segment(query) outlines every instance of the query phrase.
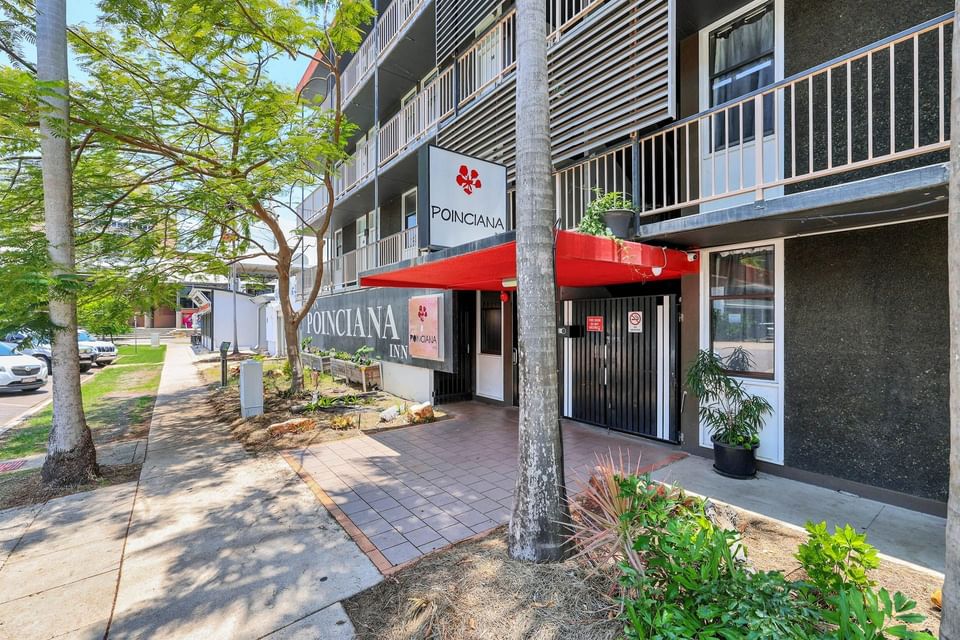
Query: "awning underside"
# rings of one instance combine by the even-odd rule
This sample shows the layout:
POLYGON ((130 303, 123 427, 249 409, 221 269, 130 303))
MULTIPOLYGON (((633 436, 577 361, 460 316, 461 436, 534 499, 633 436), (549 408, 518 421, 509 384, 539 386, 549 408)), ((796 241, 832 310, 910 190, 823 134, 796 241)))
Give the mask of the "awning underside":
MULTIPOLYGON (((558 231, 556 247, 557 285, 565 287, 586 287, 674 279, 699 270, 696 253, 566 231, 558 231)), ((466 252, 452 249, 400 263, 395 268, 360 277, 360 285, 370 287, 427 288, 462 290, 485 290, 492 291, 512 288, 503 284, 516 278, 516 242, 512 239, 499 244, 466 252)))

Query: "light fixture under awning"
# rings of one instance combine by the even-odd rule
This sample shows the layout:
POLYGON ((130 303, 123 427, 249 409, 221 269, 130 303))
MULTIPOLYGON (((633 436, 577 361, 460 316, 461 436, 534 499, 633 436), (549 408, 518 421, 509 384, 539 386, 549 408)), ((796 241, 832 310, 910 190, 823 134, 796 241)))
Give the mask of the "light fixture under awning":
MULTIPOLYGON (((568 231, 558 231, 556 245, 556 275, 558 285, 566 287, 588 287, 673 279, 699 271, 696 253, 568 231)), ((370 287, 423 288, 496 291, 508 288, 503 285, 516 280, 516 243, 512 233, 499 236, 500 242, 471 244, 417 257, 361 276, 360 285, 370 287)))

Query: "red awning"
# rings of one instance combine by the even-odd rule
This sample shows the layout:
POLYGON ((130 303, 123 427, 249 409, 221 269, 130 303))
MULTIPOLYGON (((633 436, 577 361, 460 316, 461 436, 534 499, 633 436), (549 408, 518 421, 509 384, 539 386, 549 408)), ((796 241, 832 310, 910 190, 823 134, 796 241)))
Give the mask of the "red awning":
MULTIPOLYGON (((556 251, 557 285, 567 287, 586 287, 672 279, 698 271, 697 253, 559 230, 556 251)), ((510 241, 466 252, 452 252, 449 256, 432 255, 428 260, 418 258, 360 278, 360 285, 374 287, 427 288, 465 290, 500 290, 509 288, 502 283, 516 278, 516 242, 510 241)))

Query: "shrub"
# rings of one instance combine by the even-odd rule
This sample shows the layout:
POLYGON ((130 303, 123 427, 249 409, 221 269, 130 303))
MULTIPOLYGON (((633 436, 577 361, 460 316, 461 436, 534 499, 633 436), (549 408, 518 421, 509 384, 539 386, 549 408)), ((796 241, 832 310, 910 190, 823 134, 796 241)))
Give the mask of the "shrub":
POLYGON ((630 199, 623 192, 609 192, 605 193, 599 188, 594 188, 595 198, 589 204, 578 225, 578 232, 598 236, 609 236, 613 235, 605 223, 603 214, 608 211, 619 209, 633 210, 634 206, 630 199))
POLYGON ((922 614, 911 612, 917 604, 898 591, 891 597, 885 588, 876 592, 869 587, 861 590, 854 588, 844 588, 837 594, 829 598, 830 609, 824 613, 825 620, 836 627, 826 637, 830 640, 883 640, 887 638, 902 638, 910 640, 936 640, 932 635, 924 631, 911 631, 907 625, 921 623, 926 619, 922 614))
POLYGON ((866 542, 867 538, 865 534, 860 534, 848 524, 844 528, 836 527, 832 536, 828 531, 826 521, 818 524, 807 522, 805 527, 809 535, 808 541, 799 545, 796 557, 807 574, 811 582, 824 598, 850 588, 862 591, 876 584, 868 577, 867 572, 880 566, 876 549, 866 542))
POLYGON ((344 430, 349 429, 355 426, 356 422, 350 415, 339 415, 331 418, 330 423, 330 428, 337 430, 344 430))

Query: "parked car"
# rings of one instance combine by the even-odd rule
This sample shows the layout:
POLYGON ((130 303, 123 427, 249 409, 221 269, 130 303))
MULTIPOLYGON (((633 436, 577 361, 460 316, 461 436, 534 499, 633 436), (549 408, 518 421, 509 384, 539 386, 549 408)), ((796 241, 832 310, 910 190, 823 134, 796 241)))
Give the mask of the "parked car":
MULTIPOLYGON (((5 342, 14 344, 21 353, 32 356, 43 361, 47 368, 48 373, 52 373, 52 349, 50 344, 38 334, 28 330, 22 330, 7 335, 4 339, 5 342)), ((97 359, 97 351, 93 346, 78 346, 79 350, 79 368, 81 372, 87 372, 93 367, 97 359)))
POLYGON ((104 367, 116 360, 118 355, 116 345, 108 341, 95 340, 85 329, 78 329, 78 342, 81 347, 92 347, 96 352, 95 364, 99 367, 104 367))
POLYGON ((0 389, 4 390, 28 392, 37 390, 45 384, 48 376, 48 369, 43 361, 18 351, 15 344, 0 342, 0 389))

